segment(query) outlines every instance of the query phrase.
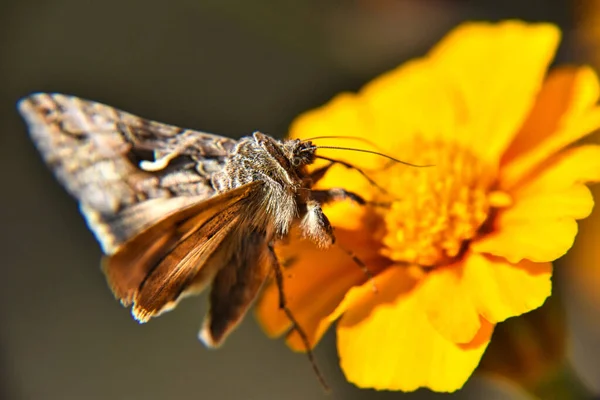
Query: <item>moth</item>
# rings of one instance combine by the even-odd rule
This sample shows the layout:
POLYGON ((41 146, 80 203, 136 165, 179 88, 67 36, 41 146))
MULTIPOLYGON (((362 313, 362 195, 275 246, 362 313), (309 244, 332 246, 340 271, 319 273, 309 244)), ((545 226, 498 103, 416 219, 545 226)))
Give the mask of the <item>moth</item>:
POLYGON ((278 140, 259 132, 237 140, 147 120, 102 104, 63 94, 35 93, 19 101, 18 108, 28 126, 31 138, 58 180, 78 202, 80 210, 103 250, 102 268, 110 288, 123 306, 130 307, 134 318, 141 323, 172 309, 183 297, 198 293, 210 285, 210 306, 198 336, 207 347, 217 347, 240 322, 270 275, 274 275, 280 289, 280 306, 297 326, 285 303, 281 268, 273 249, 275 244, 288 236, 291 228, 296 225, 305 236, 324 249, 335 242, 334 230, 321 208, 324 203, 345 199, 365 204, 360 196, 340 188, 315 191, 314 186, 334 163, 352 166, 317 154, 318 147, 309 140, 278 140), (326 165, 309 172, 308 168, 318 157, 328 161, 326 165))

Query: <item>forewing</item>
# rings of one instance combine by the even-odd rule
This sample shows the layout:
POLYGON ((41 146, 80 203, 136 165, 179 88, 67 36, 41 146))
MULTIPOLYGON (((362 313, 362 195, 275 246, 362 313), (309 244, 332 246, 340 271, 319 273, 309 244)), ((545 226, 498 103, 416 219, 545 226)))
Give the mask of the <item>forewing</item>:
POLYGON ((123 244, 113 255, 107 256, 103 262, 103 269, 110 287, 117 298, 126 306, 133 304, 132 312, 137 319, 143 322, 176 304, 181 295, 191 291, 198 291, 209 283, 220 265, 212 257, 217 249, 224 250, 223 243, 233 229, 239 229, 248 205, 255 197, 263 184, 256 181, 216 196, 172 214, 161 220, 123 244))
POLYGON ((210 197, 215 193, 210 183, 210 176, 222 168, 236 140, 147 120, 105 105, 71 96, 56 94, 37 93, 20 100, 18 107, 29 128, 30 134, 41 154, 58 179, 79 202, 81 210, 106 254, 112 254, 123 243, 166 215, 210 197))
POLYGON ((213 280, 210 296, 210 308, 200 333, 200 338, 207 347, 218 347, 225 339, 230 332, 236 328, 254 301, 273 267, 273 261, 272 254, 268 247, 266 232, 252 230, 236 238, 238 242, 236 251, 229 254, 224 266, 219 269, 213 280))

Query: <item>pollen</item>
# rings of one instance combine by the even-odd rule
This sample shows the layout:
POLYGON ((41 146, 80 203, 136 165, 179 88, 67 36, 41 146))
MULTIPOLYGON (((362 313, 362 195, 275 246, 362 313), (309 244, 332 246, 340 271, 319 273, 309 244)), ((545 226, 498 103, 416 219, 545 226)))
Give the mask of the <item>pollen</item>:
POLYGON ((484 163, 475 154, 456 143, 431 142, 420 142, 404 147, 405 155, 404 159, 410 159, 412 163, 432 166, 424 167, 409 167, 397 165, 382 173, 379 180, 395 199, 383 216, 386 227, 383 239, 384 247, 381 253, 395 261, 426 267, 435 267, 453 262, 460 256, 470 241, 477 236, 493 208, 510 204, 510 198, 506 194, 492 190, 495 176, 494 170, 484 163))

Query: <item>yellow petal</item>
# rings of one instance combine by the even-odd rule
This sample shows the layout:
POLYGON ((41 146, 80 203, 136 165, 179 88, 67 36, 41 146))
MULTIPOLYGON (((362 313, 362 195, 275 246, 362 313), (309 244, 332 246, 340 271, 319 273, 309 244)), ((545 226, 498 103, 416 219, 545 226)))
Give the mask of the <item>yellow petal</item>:
POLYGON ((510 317, 520 315, 541 306, 551 293, 551 278, 552 267, 550 263, 535 263, 528 261, 523 261, 517 264, 511 264, 500 258, 493 259, 477 254, 465 255, 465 263, 435 269, 428 273, 422 284, 414 290, 432 325, 439 333, 454 343, 469 343, 481 328, 480 314, 487 320, 493 323, 500 322, 510 317))
POLYGON ((593 70, 587 67, 576 68, 570 67, 563 67, 552 71, 545 82, 534 107, 519 133, 503 157, 503 165, 501 179, 503 188, 509 189, 526 177, 528 172, 534 167, 563 148, 596 130, 600 127, 600 109, 596 105, 600 92, 598 78, 593 70))
POLYGON ((462 109, 463 123, 460 135, 461 142, 474 148, 484 160, 488 160, 494 165, 527 117, 543 81, 547 68, 553 57, 559 40, 560 32, 555 26, 548 24, 529 24, 517 21, 507 21, 499 24, 469 23, 460 26, 444 38, 430 53, 430 59, 437 65, 445 80, 454 84, 455 96, 455 104, 462 109))
POLYGON ((425 58, 412 61, 375 79, 363 88, 360 93, 364 108, 370 117, 368 121, 368 137, 384 147, 386 153, 411 163, 411 150, 404 145, 416 139, 430 141, 435 141, 450 135, 454 135, 461 118, 460 112, 455 105, 456 102, 453 83, 446 81, 427 59, 425 58))
POLYGON ((419 301, 419 297, 412 292, 413 284, 405 269, 396 267, 387 269, 375 278, 378 291, 375 295, 368 284, 352 289, 346 297, 343 304, 347 310, 338 323, 338 348, 341 366, 348 380, 360 387, 392 390, 413 391, 421 387, 427 387, 435 391, 448 392, 454 391, 462 387, 477 365, 489 341, 494 326, 483 319, 481 329, 471 343, 464 345, 456 345, 445 338, 432 327, 419 301))
POLYGON ((470 296, 470 292, 463 282, 463 264, 440 267, 432 271, 424 278, 421 286, 415 290, 430 322, 434 328, 450 341, 454 343, 470 343, 481 327, 479 315, 470 296))
POLYGON ((516 263, 524 259, 528 259, 537 262, 553 261, 561 257, 572 245, 577 232, 577 223, 573 220, 529 221, 526 209, 524 212, 514 216, 523 221, 508 221, 509 228, 503 228, 501 232, 491 235, 472 245, 474 251, 489 254, 506 258, 509 262, 516 263))
POLYGON ((495 220, 494 232, 471 244, 473 251, 504 257, 513 264, 525 259, 537 262, 552 261, 565 254, 572 245, 577 232, 577 224, 575 220, 587 217, 592 209, 594 202, 589 189, 582 183, 600 180, 600 146, 583 146, 566 152, 557 158, 535 177, 530 179, 514 193, 515 203, 513 207, 502 211, 495 220))
POLYGON ((591 183, 600 181, 600 145, 586 145, 570 149, 551 159, 540 169, 540 172, 532 176, 521 185, 514 190, 515 197, 522 198, 540 193, 559 192, 577 186, 582 186, 586 183, 591 183))
POLYGON ((466 257, 464 268, 464 286, 468 288, 470 296, 478 311, 487 320, 493 323, 501 322, 508 318, 526 313, 541 306, 552 291, 551 279, 552 271, 552 263, 535 263, 525 260, 517 264, 511 264, 500 258, 491 258, 478 254, 471 254, 466 257))

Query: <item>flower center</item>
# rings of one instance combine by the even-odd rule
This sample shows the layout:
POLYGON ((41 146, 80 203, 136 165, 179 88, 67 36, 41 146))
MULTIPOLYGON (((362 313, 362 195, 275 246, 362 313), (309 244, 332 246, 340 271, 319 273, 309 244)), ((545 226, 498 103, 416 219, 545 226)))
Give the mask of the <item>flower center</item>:
POLYGON ((383 254, 395 261, 400 261, 425 266, 437 266, 449 263, 461 254, 470 240, 474 238, 488 217, 491 208, 498 194, 490 190, 495 178, 495 171, 485 164, 471 152, 457 144, 437 142, 418 142, 404 148, 407 156, 403 157, 415 164, 434 166, 421 168, 398 165, 383 172, 377 180, 397 199, 383 215, 387 227, 383 239, 383 254))

